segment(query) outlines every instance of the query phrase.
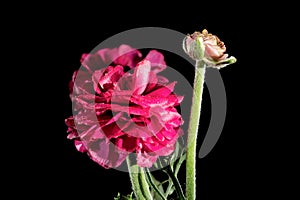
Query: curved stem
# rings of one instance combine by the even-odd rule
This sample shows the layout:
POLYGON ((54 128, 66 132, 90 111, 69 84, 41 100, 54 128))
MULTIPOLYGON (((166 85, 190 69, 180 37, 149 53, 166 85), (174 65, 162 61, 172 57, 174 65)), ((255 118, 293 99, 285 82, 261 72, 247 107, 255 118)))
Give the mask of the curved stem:
POLYGON ((154 182, 153 177, 152 179, 152 175, 148 168, 146 168, 146 175, 149 181, 150 185, 155 191, 163 200, 167 200, 163 193, 160 191, 154 182))
POLYGON ((166 171, 171 179, 175 187, 175 190, 178 196, 179 200, 185 200, 185 198, 180 184, 177 178, 174 174, 170 166, 167 166, 166 171))
POLYGON ((180 157, 175 166, 174 172, 175 176, 177 176, 179 171, 182 164, 185 159, 185 156, 184 155, 180 157))
POLYGON ((196 200, 196 146, 197 138, 201 107, 203 88, 205 73, 206 66, 205 66, 204 62, 196 61, 195 72, 195 76, 193 90, 194 90, 192 102, 191 112, 188 131, 187 145, 186 160, 186 196, 188 200, 196 200))
POLYGON ((170 195, 173 185, 173 183, 171 179, 169 177, 168 181, 168 183, 169 181, 168 186, 165 193, 166 196, 170 195))

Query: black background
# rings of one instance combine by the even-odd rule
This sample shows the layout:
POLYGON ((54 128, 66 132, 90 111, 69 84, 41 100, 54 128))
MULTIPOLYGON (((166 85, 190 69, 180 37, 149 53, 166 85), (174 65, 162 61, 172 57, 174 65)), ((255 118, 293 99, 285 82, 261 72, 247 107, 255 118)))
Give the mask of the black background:
MULTIPOLYGON (((119 193, 128 194, 131 190, 128 174, 111 169, 104 169, 89 159, 87 155, 77 152, 72 141, 67 140, 66 126, 63 120, 73 114, 68 94, 68 83, 71 78, 73 71, 79 68, 81 54, 89 52, 105 39, 120 32, 139 27, 162 27, 172 29, 186 34, 201 30, 205 28, 210 32, 217 35, 226 44, 227 52, 237 58, 238 62, 220 70, 226 90, 227 100, 227 115, 224 128, 220 138, 213 150, 205 158, 197 160, 197 198, 202 200, 222 198, 227 199, 237 199, 267 197, 274 193, 274 188, 269 187, 278 177, 273 174, 270 165, 277 152, 273 150, 272 140, 269 136, 275 137, 266 125, 266 118, 270 109, 265 94, 271 93, 273 89, 262 74, 266 75, 266 68, 259 69, 260 73, 254 72, 258 66, 264 65, 260 58, 267 55, 264 49, 258 47, 264 39, 259 35, 266 34, 269 27, 268 18, 257 18, 262 8, 240 3, 234 7, 230 5, 212 5, 194 10, 195 5, 187 3, 182 5, 182 10, 163 9, 159 7, 154 9, 144 9, 141 5, 138 10, 131 11, 113 7, 108 11, 104 8, 91 5, 87 9, 73 10, 67 7, 52 9, 40 22, 34 23, 34 30, 31 35, 38 44, 35 56, 31 56, 28 62, 38 64, 37 67, 32 68, 34 72, 33 78, 28 78, 32 86, 28 94, 34 94, 34 100, 25 109, 29 112, 38 111, 35 117, 30 118, 31 124, 27 128, 29 132, 34 129, 37 134, 33 136, 26 136, 33 144, 26 147, 30 155, 19 170, 25 178, 17 178, 16 184, 22 187, 30 180, 33 184, 26 192, 31 196, 46 197, 64 197, 68 199, 81 197, 103 199, 111 199, 119 193), (91 7, 96 7, 92 12, 91 7)), ((176 56, 166 52, 166 60, 168 64, 184 74, 188 80, 193 80, 193 69, 181 66, 180 59, 176 56)), ((210 112, 203 107, 201 118, 202 132, 208 127, 210 112)), ((205 87, 203 105, 210 106, 209 94, 205 87)), ((179 178, 184 184, 184 170, 181 170, 179 178)), ((40 9, 34 18, 46 14, 40 9)), ((204 136, 199 136, 198 149, 204 136)), ((27 41, 30 45, 31 38, 27 41)))

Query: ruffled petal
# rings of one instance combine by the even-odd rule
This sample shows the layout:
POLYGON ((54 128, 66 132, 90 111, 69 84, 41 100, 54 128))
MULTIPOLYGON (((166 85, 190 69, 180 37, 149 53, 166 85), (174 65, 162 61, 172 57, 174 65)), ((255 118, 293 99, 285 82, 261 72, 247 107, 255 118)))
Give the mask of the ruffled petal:
POLYGON ((156 50, 151 50, 148 54, 145 59, 150 61, 151 63, 151 71, 155 73, 158 73, 166 69, 166 63, 165 63, 163 54, 159 52, 156 50))
MULTIPOLYGON (((97 83, 96 87, 98 87, 98 83, 102 90, 107 90, 111 88, 114 88, 116 82, 122 77, 124 73, 123 71, 123 67, 119 65, 115 66, 117 67, 111 67, 111 66, 101 74, 96 77, 94 82, 96 82, 97 83)), ((96 89, 95 90, 96 92, 96 89)))
POLYGON ((178 98, 177 96, 173 94, 166 97, 160 96, 148 96, 133 95, 130 101, 145 108, 159 105, 160 106, 167 107, 177 105, 182 99, 183 98, 178 98))
POLYGON ((118 65, 127 66, 131 68, 135 67, 137 63, 142 60, 141 59, 142 55, 138 50, 134 49, 128 45, 121 45, 120 47, 111 49, 107 48, 103 49, 100 50, 95 53, 87 54, 83 54, 81 58, 81 63, 88 71, 92 72, 99 69, 106 67, 111 64, 113 63, 118 65))
POLYGON ((174 89, 174 87, 176 83, 177 82, 172 82, 165 86, 159 86, 158 84, 158 88, 155 90, 147 94, 149 96, 161 96, 166 97, 172 93, 174 89))
POLYGON ((118 50, 118 54, 113 56, 112 58, 114 63, 119 65, 126 66, 131 67, 129 68, 134 68, 139 61, 141 61, 142 54, 137 50, 127 45, 122 45, 116 50, 118 50))
POLYGON ((149 168, 152 167, 152 166, 156 161, 158 157, 159 156, 153 153, 149 153, 143 152, 145 153, 138 152, 137 155, 137 164, 141 167, 145 167, 149 168))
POLYGON ((134 91, 134 95, 135 94, 139 95, 143 93, 146 88, 149 81, 149 76, 151 67, 151 63, 147 60, 144 60, 137 64, 137 65, 134 71, 133 78, 133 86, 132 91, 134 91))
POLYGON ((94 161, 103 167, 107 169, 110 168, 117 167, 122 164, 128 154, 127 152, 123 152, 118 149, 115 145, 110 142, 107 143, 105 140, 100 140, 90 144, 87 146, 88 154, 93 161, 94 161))
POLYGON ((109 139, 116 138, 125 134, 122 130, 123 129, 124 129, 127 124, 128 123, 117 122, 113 122, 115 123, 112 123, 106 126, 102 127, 102 129, 108 140, 109 139))
POLYGON ((87 149, 85 147, 83 142, 79 140, 74 140, 74 144, 76 148, 79 152, 83 152, 81 153, 87 152, 87 149))
POLYGON ((93 92, 93 88, 92 79, 91 75, 85 71, 81 71, 81 70, 79 71, 75 71, 73 74, 72 80, 70 81, 69 86, 70 93, 71 97, 76 95, 83 94, 88 94, 93 92))
POLYGON ((136 148, 137 144, 137 138, 135 137, 133 137, 129 135, 123 135, 123 136, 116 138, 114 144, 123 151, 129 152, 133 152, 136 148))

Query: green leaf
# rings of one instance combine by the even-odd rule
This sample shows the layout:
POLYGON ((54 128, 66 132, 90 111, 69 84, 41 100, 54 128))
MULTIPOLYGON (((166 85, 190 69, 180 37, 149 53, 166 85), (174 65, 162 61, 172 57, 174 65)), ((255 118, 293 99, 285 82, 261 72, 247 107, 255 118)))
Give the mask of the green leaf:
POLYGON ((207 66, 208 67, 220 69, 226 67, 226 66, 234 63, 238 60, 234 57, 232 56, 230 57, 225 59, 217 62, 215 61, 209 60, 205 58, 203 60, 207 66))
POLYGON ((231 64, 235 63, 237 60, 235 57, 232 56, 228 58, 221 61, 217 62, 215 67, 219 69, 231 64))
POLYGON ((178 173, 181 166, 183 162, 186 158, 186 154, 184 152, 178 160, 177 160, 174 171, 175 176, 177 176, 178 173))
POLYGON ((132 191, 132 193, 126 196, 121 195, 123 196, 121 196, 119 192, 118 195, 118 196, 113 199, 116 200, 133 200, 133 196, 132 198, 133 193, 132 191))
POLYGON ((165 171, 167 172, 173 183, 175 188, 175 190, 178 196, 179 200, 186 200, 186 198, 184 196, 182 188, 180 183, 179 182, 178 178, 176 177, 170 166, 168 166, 165 171))
POLYGON ((157 181, 151 173, 149 169, 147 167, 146 169, 146 175, 147 179, 146 179, 150 186, 152 190, 153 195, 155 200, 167 200, 165 196, 164 195, 164 191, 162 186, 159 181, 157 181), (160 188, 157 186, 160 185, 160 188))
POLYGON ((121 196, 119 192, 117 196, 118 197, 114 197, 114 200, 121 200, 121 196))
MULTIPOLYGON (((181 166, 182 163, 184 159, 185 161, 185 145, 183 137, 181 137, 177 140, 175 149, 172 155, 171 156, 170 161, 170 165, 172 170, 175 170, 175 166, 178 165, 178 161, 179 162, 181 166)), ((180 167, 179 165, 178 167, 180 167)))

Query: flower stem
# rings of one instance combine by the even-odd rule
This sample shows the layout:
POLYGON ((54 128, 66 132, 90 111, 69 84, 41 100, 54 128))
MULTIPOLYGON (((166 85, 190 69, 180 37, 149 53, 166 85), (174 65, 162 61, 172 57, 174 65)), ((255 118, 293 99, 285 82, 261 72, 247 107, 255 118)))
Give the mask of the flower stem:
POLYGON ((170 166, 167 166, 166 171, 171 179, 175 187, 175 190, 178 196, 178 199, 180 200, 184 200, 187 198, 185 198, 180 184, 177 178, 174 174, 170 166))
POLYGON ((147 183, 145 172, 143 168, 139 167, 140 169, 139 177, 140 185, 142 189, 144 196, 146 200, 153 200, 149 187, 148 182, 147 183))
POLYGON ((140 187, 138 173, 138 167, 136 166, 131 166, 131 164, 129 156, 128 155, 126 159, 129 173, 129 174, 132 187, 132 188, 137 199, 145 199, 141 189, 140 187))
POLYGON ((146 175, 149 181, 150 186, 154 189, 157 194, 163 199, 161 200, 167 200, 163 193, 159 190, 152 177, 152 175, 149 169, 147 167, 146 170, 146 175))
POLYGON ((191 112, 188 131, 187 145, 186 160, 186 196, 188 200, 196 200, 196 146, 198 129, 200 117, 203 88, 206 67, 204 62, 200 61, 196 61, 195 72, 195 76, 193 90, 194 90, 192 102, 191 112))
POLYGON ((131 165, 130 159, 128 155, 126 159, 129 172, 130 180, 131 180, 132 188, 137 199, 142 200, 151 200, 153 199, 149 190, 149 186, 148 185, 145 177, 145 173, 143 170, 143 169, 136 165, 131 165))
POLYGON ((168 186, 166 190, 165 195, 168 196, 171 192, 173 185, 172 179, 170 177, 168 181, 169 182, 168 186))

